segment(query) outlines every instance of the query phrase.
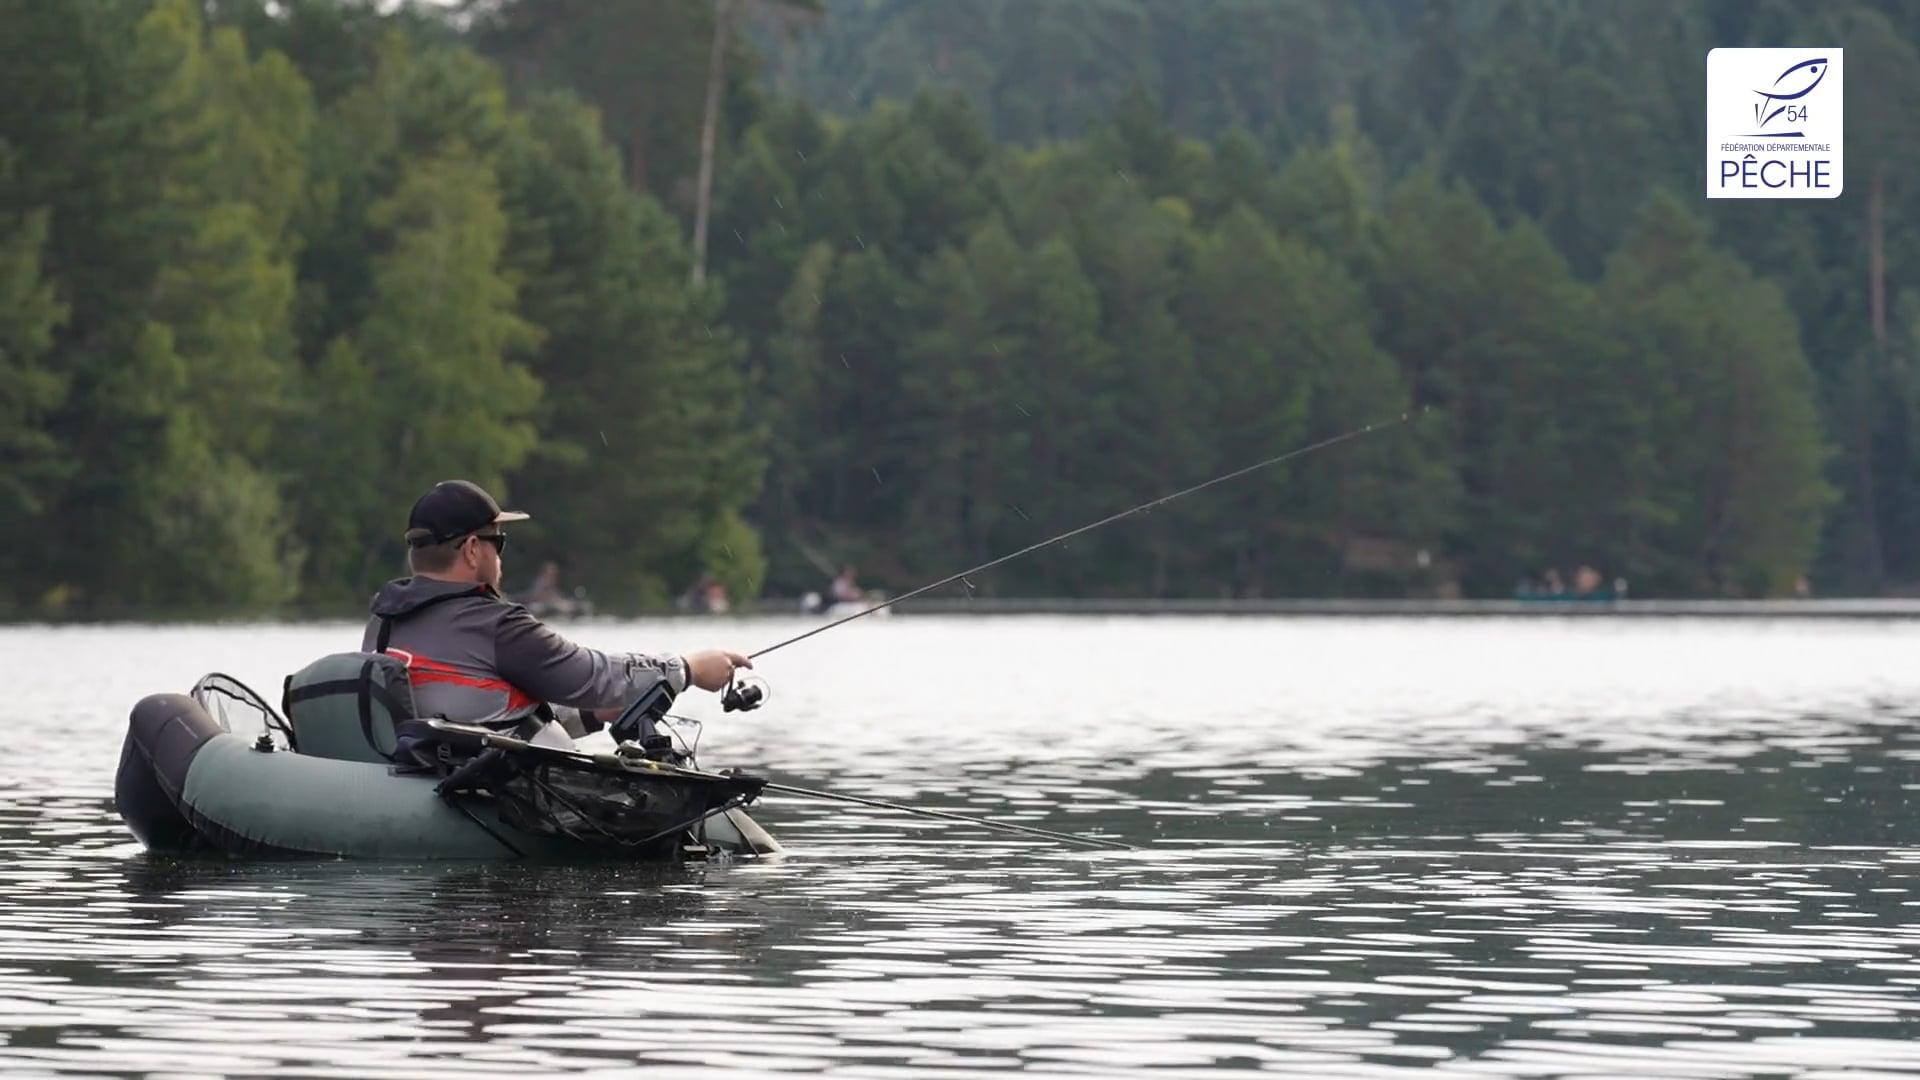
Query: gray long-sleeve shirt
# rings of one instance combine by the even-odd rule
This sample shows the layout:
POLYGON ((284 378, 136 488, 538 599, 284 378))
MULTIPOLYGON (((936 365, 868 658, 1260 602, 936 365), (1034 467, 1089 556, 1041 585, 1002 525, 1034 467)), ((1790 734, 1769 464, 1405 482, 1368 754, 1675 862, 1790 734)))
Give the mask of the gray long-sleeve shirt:
POLYGON ((493 726, 514 722, 536 711, 542 703, 598 712, 617 712, 663 679, 677 695, 685 689, 688 675, 683 657, 640 653, 610 654, 569 641, 538 620, 523 607, 480 585, 413 576, 388 582, 373 599, 362 650, 379 651, 382 621, 391 621, 386 650, 407 659, 417 710, 424 715, 493 726))

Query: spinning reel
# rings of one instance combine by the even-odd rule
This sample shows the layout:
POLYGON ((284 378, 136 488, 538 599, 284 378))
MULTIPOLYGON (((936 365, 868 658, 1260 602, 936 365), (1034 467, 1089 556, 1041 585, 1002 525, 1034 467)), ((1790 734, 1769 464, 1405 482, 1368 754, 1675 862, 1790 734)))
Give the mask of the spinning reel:
POLYGON ((768 683, 756 676, 749 676, 750 681, 745 682, 739 681, 737 671, 735 676, 723 690, 721 700, 723 711, 750 711, 759 707, 767 697, 768 683))

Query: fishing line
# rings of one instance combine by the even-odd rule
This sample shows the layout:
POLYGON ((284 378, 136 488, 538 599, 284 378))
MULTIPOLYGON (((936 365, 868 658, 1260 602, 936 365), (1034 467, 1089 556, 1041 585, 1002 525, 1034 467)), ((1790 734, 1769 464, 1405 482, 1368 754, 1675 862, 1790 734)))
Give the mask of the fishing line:
MULTIPOLYGON (((1222 482, 1405 422, 1415 414, 1410 410, 1391 420, 1373 423, 1244 467, 1098 520, 955 574, 869 608, 805 632, 749 655, 754 659, 892 605, 1074 537, 1133 514, 1156 507, 1222 482)), ((1431 406, 1423 406, 1418 412, 1425 414, 1431 406)))
POLYGON ((1092 847, 1132 851, 1132 846, 1125 843, 971 816, 826 791, 767 782, 763 790, 810 798, 846 803, 971 824, 993 829, 1035 836, 1092 847))

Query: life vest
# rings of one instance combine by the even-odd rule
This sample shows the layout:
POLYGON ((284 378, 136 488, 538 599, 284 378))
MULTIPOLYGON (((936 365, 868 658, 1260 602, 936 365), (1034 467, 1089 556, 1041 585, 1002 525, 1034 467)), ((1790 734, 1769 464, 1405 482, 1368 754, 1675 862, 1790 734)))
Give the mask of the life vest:
MULTIPOLYGON (((551 708, 515 686, 495 672, 470 668, 451 661, 448 656, 485 652, 488 644, 462 638, 480 628, 470 624, 444 628, 409 642, 409 651, 390 646, 397 625, 417 619, 437 605, 474 597, 498 599, 498 593, 485 585, 433 596, 397 615, 377 615, 378 625, 371 644, 374 652, 403 656, 419 709, 440 717, 501 729, 517 729, 534 717, 535 727, 554 717, 551 708), (450 687, 476 691, 483 695, 500 695, 500 700, 483 711, 479 702, 435 692, 450 687)), ((484 632, 492 634, 495 627, 488 625, 484 632)))

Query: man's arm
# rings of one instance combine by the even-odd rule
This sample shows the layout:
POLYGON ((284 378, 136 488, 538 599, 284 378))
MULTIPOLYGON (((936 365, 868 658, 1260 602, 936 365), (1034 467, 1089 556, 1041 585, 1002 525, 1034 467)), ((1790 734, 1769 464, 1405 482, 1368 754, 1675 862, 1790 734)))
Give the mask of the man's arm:
POLYGON ((642 653, 610 654, 573 643, 543 624, 523 608, 516 607, 503 617, 496 632, 496 665, 501 677, 523 692, 549 704, 594 710, 619 710, 663 678, 677 695, 688 686, 688 673, 684 657, 647 655, 642 653))

